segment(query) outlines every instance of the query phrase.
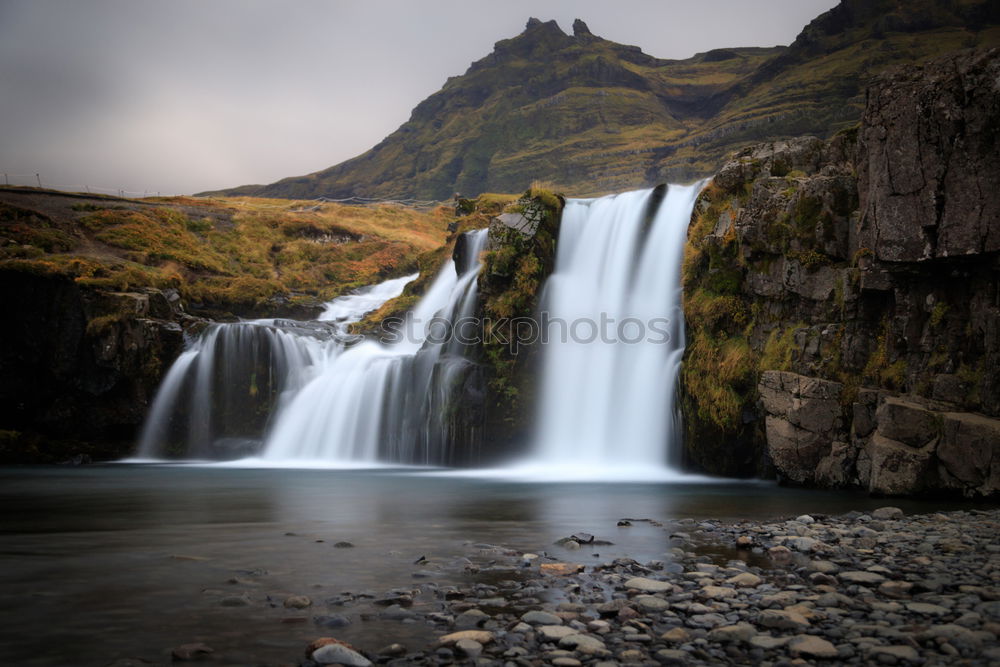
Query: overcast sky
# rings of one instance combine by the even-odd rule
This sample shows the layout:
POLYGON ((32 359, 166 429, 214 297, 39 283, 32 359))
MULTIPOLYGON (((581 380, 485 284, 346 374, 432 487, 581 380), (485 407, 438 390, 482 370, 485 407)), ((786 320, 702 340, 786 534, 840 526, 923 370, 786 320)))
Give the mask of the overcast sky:
POLYGON ((659 58, 682 58, 717 47, 789 44, 808 21, 836 4, 836 0, 294 0, 0 0, 0 167, 14 182, 30 184, 40 172, 43 184, 181 193, 275 180, 319 170, 364 152, 406 121, 412 108, 493 48, 494 42, 519 34, 529 16, 556 20, 569 34, 574 17, 586 21, 594 35, 636 46, 659 58))

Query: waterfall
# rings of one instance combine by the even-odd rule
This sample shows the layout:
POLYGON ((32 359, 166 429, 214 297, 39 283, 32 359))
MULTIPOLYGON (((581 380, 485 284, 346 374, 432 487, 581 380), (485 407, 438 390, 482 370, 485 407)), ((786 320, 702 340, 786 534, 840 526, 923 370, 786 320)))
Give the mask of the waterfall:
POLYGON ((276 319, 266 319, 210 325, 196 338, 174 363, 162 382, 145 422, 138 449, 140 458, 184 457, 191 458, 237 458, 258 453, 272 415, 309 383, 315 372, 341 353, 354 338, 348 332, 348 327, 389 299, 401 294, 406 284, 418 277, 414 274, 362 289, 327 303, 319 322, 307 323, 276 319))
MULTIPOLYGON (((451 261, 445 263, 411 313, 385 330, 381 342, 350 335, 348 326, 401 292, 413 275, 362 290, 329 303, 317 323, 266 320, 212 325, 177 359, 161 386, 142 434, 140 457, 180 455, 208 458, 258 457, 267 465, 369 466, 383 464, 456 465, 476 462, 481 420, 467 418, 466 410, 480 409, 484 380, 476 344, 452 335, 476 310, 480 255, 487 241, 486 229, 462 234, 451 261)), ((589 200, 568 200, 563 210, 554 269, 543 290, 539 323, 543 337, 537 423, 525 475, 536 469, 546 476, 600 478, 614 475, 661 478, 672 470, 681 433, 674 393, 685 342, 679 269, 692 208, 701 185, 661 187, 589 200)))
POLYGON ((485 229, 465 234, 455 263, 447 262, 402 328, 394 329, 398 339, 387 345, 368 340, 327 359, 309 382, 278 415, 267 442, 263 458, 271 462, 316 461, 326 464, 357 465, 384 463, 426 464, 450 464, 455 460, 448 424, 449 413, 457 407, 456 396, 468 374, 476 371, 475 365, 465 357, 462 342, 449 335, 454 324, 474 313, 480 255, 488 235, 485 229))
POLYGON ((685 239, 693 205, 701 186, 697 185, 653 189, 588 200, 568 200, 562 216, 555 268, 545 287, 542 302, 542 327, 549 337, 544 351, 538 421, 530 466, 593 475, 614 468, 654 471, 668 469, 676 454, 668 445, 680 442, 680 420, 674 396, 684 344, 684 325, 681 299, 680 270, 685 239))

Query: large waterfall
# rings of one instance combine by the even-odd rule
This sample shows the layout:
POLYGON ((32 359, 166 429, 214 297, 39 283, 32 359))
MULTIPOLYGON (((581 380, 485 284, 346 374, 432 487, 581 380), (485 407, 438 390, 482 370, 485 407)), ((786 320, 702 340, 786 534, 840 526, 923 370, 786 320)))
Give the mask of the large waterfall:
POLYGON ((679 449, 669 443, 681 443, 680 422, 674 397, 684 344, 684 327, 681 296, 680 267, 689 219, 700 185, 670 186, 589 200, 569 200, 563 212, 555 268, 544 290, 542 323, 549 335, 544 357, 537 431, 530 466, 583 477, 602 476, 613 470, 656 476, 675 462, 679 449))

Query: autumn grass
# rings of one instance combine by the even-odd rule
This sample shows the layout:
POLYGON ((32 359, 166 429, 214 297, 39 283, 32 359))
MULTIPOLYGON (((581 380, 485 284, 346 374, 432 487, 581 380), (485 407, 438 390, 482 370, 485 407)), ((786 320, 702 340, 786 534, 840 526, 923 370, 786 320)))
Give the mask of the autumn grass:
POLYGON ((0 266, 45 275, 64 275, 87 287, 118 290, 175 287, 188 303, 230 307, 235 311, 263 303, 277 295, 307 295, 323 301, 351 289, 416 270, 418 257, 443 245, 451 212, 447 209, 426 211, 394 205, 356 206, 287 200, 172 198, 138 201, 80 202, 53 194, 43 212, 0 202, 0 266))

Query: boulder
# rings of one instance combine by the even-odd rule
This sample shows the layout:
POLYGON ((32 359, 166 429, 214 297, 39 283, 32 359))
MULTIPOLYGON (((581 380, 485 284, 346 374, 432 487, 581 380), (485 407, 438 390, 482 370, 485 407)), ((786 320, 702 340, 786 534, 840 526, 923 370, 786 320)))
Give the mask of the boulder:
POLYGON ((866 449, 870 462, 870 475, 868 486, 869 492, 887 495, 904 495, 918 493, 926 488, 933 455, 933 445, 920 449, 916 449, 876 433, 868 443, 866 449))

